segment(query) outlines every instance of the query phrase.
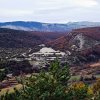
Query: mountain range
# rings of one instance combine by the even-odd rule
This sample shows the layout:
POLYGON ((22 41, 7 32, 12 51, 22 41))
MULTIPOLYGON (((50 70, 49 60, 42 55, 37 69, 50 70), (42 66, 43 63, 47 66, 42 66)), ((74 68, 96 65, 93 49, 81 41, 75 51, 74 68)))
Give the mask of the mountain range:
POLYGON ((77 60, 74 62, 76 62, 80 60, 87 62, 85 61, 90 61, 94 59, 94 61, 99 59, 100 57, 100 27, 87 27, 85 28, 73 29, 68 32, 69 31, 65 32, 55 32, 49 31, 51 32, 45 31, 34 31, 18 30, 6 28, 0 28, 0 48, 33 48, 38 47, 38 45, 43 44, 47 45, 46 46, 54 48, 56 50, 58 50, 66 52, 67 55, 69 51, 71 55, 70 55, 68 59, 70 59, 71 56, 71 64, 72 62, 72 61, 77 60))
POLYGON ((22 21, 16 21, 12 22, 6 22, 0 23, 0 27, 2 28, 6 28, 18 30, 31 31, 37 31, 52 32, 68 32, 73 30, 74 29, 82 28, 89 27, 95 27, 100 26, 100 22, 90 22, 86 21, 80 22, 69 22, 65 24, 59 24, 55 23, 55 24, 48 23, 34 22, 30 22, 26 21, 28 22, 22 21))

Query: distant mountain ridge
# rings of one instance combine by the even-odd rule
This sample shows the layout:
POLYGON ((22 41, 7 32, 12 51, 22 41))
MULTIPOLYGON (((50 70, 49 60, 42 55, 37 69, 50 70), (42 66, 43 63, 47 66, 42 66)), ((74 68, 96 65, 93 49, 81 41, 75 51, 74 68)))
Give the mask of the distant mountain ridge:
POLYGON ((0 23, 0 27, 3 28, 8 28, 17 30, 32 31, 38 31, 53 32, 68 32, 73 30, 74 29, 82 28, 89 27, 93 27, 100 26, 100 22, 90 22, 86 21, 80 22, 71 22, 64 24, 55 24, 57 23, 53 24, 49 23, 33 22, 30 22, 26 21, 28 22, 22 21, 16 21, 12 22, 8 22, 0 23))

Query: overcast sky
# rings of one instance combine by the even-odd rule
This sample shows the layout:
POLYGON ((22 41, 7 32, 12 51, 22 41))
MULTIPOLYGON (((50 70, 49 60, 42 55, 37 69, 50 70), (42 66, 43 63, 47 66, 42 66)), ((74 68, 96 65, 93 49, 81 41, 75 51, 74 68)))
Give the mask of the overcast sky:
POLYGON ((0 0, 0 22, 13 21, 34 21, 50 23, 63 23, 79 21, 91 21, 100 22, 100 0, 0 0))

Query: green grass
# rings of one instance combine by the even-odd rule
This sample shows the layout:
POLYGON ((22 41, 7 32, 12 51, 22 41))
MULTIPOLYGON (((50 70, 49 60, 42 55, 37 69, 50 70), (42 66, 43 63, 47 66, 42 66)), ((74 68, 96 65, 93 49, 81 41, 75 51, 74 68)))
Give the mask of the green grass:
POLYGON ((96 75, 97 78, 100 78, 100 75, 96 75))
MULTIPOLYGON (((73 80, 78 81, 80 79, 80 75, 76 75, 78 76, 71 76, 70 81, 75 81, 73 80)), ((96 75, 96 78, 100 78, 100 75, 96 75)))
POLYGON ((0 69, 0 71, 4 71, 6 69, 4 68, 2 69, 0 69))
POLYGON ((80 79, 80 75, 76 75, 78 76, 71 76, 70 81, 74 81, 72 80, 78 81, 80 79))

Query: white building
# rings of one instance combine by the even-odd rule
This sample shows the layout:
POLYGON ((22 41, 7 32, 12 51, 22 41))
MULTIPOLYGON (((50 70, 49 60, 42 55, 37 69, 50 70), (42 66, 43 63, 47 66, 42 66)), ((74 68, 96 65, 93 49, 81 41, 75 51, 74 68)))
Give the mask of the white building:
POLYGON ((55 50, 51 48, 43 47, 42 50, 41 48, 39 52, 36 52, 29 56, 33 57, 32 56, 37 60, 52 60, 56 59, 57 56, 58 59, 62 59, 62 57, 66 54, 64 52, 56 51, 55 50))

